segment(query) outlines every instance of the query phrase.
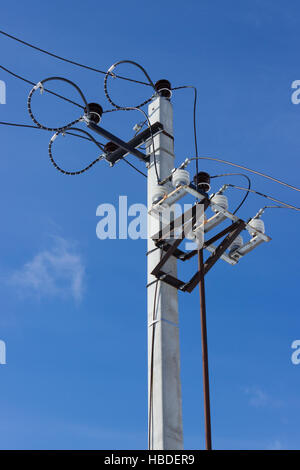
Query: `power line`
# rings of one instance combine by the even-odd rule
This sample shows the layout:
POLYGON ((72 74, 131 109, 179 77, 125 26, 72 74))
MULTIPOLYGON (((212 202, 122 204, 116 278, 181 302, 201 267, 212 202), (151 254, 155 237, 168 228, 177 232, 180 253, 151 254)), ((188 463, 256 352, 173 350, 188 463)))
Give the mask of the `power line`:
POLYGON ((263 177, 269 179, 282 185, 290 188, 299 192, 300 192, 300 189, 280 180, 255 170, 253 170, 238 164, 224 160, 212 157, 194 157, 190 158, 187 158, 188 162, 193 160, 196 159, 216 161, 222 163, 226 164, 245 170, 263 177))
POLYGON ((269 209, 284 208, 285 209, 288 207, 277 205, 273 205, 271 206, 264 206, 262 209, 262 210, 269 209))
MULTIPOLYGON (((5 67, 1 65, 0 64, 0 69, 4 70, 4 71, 18 79, 19 79, 31 85, 35 86, 37 82, 34 82, 27 79, 13 72, 5 67)), ((84 107, 73 101, 67 98, 62 95, 56 93, 50 90, 45 88, 44 91, 45 91, 76 106, 81 108, 84 109, 84 107)))
POLYGON ((237 186, 232 184, 228 184, 228 186, 241 190, 249 191, 263 197, 278 203, 281 205, 286 207, 287 208, 293 209, 297 211, 300 211, 300 208, 294 206, 281 201, 274 198, 265 194, 264 194, 252 189, 249 189, 237 186))
POLYGON ((75 120, 69 123, 62 127, 56 128, 50 128, 43 125, 38 122, 33 114, 31 107, 31 103, 32 97, 34 93, 39 87, 42 92, 44 89, 44 83, 55 80, 58 81, 62 81, 74 87, 79 94, 82 99, 84 103, 84 109, 86 114, 89 115, 89 105, 83 93, 79 87, 75 83, 70 80, 63 77, 58 77, 49 77, 41 81, 32 88, 29 94, 27 104, 28 111, 30 116, 33 121, 37 126, 45 129, 51 131, 59 131, 68 128, 82 120, 83 116, 81 116, 75 120))
MULTIPOLYGON (((31 125, 14 123, 2 122, 0 122, 0 125, 4 125, 8 126, 26 128, 41 130, 48 130, 46 128, 31 125)), ((147 175, 140 170, 136 167, 130 162, 124 158, 123 157, 121 161, 123 161, 131 167, 137 172, 141 174, 143 176, 147 178, 147 175)), ((67 131, 63 132, 65 134, 77 137, 88 141, 92 141, 91 138, 83 136, 67 131)), ((104 144, 99 142, 100 141, 95 141, 102 150, 104 150, 104 144)))
MULTIPOLYGON (((104 83, 104 92, 107 99, 114 108, 127 110, 125 109, 128 109, 128 107, 119 106, 118 104, 114 103, 109 94, 108 89, 107 83, 108 81, 108 77, 111 76, 116 77, 116 76, 112 71, 119 65, 124 63, 128 63, 138 68, 143 72, 147 79, 149 83, 148 84, 153 88, 155 93, 156 93, 155 85, 154 84, 144 67, 143 67, 138 63, 134 61, 130 60, 120 60, 112 65, 109 69, 105 74, 104 83)), ((150 98, 137 105, 135 108, 140 108, 151 101, 153 97, 152 95, 150 98)))
MULTIPOLYGON (((48 130, 42 127, 24 124, 14 123, 4 122, 0 122, 0 125, 12 126, 13 127, 27 128, 41 130, 46 130, 46 131, 48 130)), ((91 139, 87 137, 67 131, 66 131, 63 133, 70 135, 86 140, 91 141, 91 139)), ((100 145, 104 150, 104 144, 99 142, 100 141, 96 141, 99 147, 100 145)))
POLYGON ((250 178, 246 175, 242 173, 227 173, 225 174, 215 175, 210 177, 211 179, 214 178, 230 176, 243 176, 246 180, 247 178, 248 185, 248 189, 245 195, 240 203, 235 210, 234 209, 233 215, 237 213, 240 208, 242 207, 246 200, 249 194, 249 191, 251 187, 251 182, 250 178))
POLYGON ((148 115, 141 108, 152 100, 153 95, 148 99, 134 107, 122 106, 115 103, 111 98, 109 94, 107 84, 108 78, 111 74, 115 67, 123 63, 129 63, 135 66, 141 70, 144 74, 152 87, 156 93, 155 85, 154 84, 146 70, 139 63, 129 60, 122 60, 113 64, 108 71, 105 76, 104 83, 104 92, 106 97, 109 102, 116 110, 123 111, 131 111, 135 110, 139 111, 143 114, 146 119, 144 121, 148 123, 148 127, 150 131, 153 151, 153 159, 157 181, 158 185, 160 181, 157 166, 157 162, 154 143, 154 138, 152 130, 150 121, 148 115))
MULTIPOLYGON (((57 136, 65 132, 65 129, 59 129, 53 136, 50 140, 49 143, 48 149, 49 155, 51 162, 56 169, 65 175, 76 176, 74 175, 79 175, 87 171, 99 161, 104 158, 105 158, 103 154, 98 157, 88 165, 82 169, 81 170, 73 171, 67 171, 63 169, 58 165, 54 159, 52 152, 52 147, 53 143, 57 136)), ((88 136, 90 140, 94 142, 102 151, 101 146, 99 146, 97 142, 91 134, 86 131, 82 129, 69 127, 70 130, 75 130, 83 133, 88 136)))
POLYGON ((140 170, 136 167, 130 162, 123 157, 121 160, 122 161, 124 161, 126 163, 136 171, 146 178, 147 178, 147 175, 140 170))
MULTIPOLYGON (((20 80, 31 85, 36 86, 36 83, 21 76, 1 65, 0 64, 0 68, 11 75, 20 80)), ((48 128, 47 128, 39 124, 37 126, 33 126, 14 123, 0 122, 1 125, 5 125, 19 127, 35 128, 45 130, 57 130, 48 128)), ((85 109, 85 107, 69 99, 46 88, 43 88, 44 91, 64 100, 81 108, 81 109, 85 109)), ((145 177, 147 177, 146 174, 141 171, 137 168, 131 163, 124 158, 122 160, 130 166, 136 171, 145 177)), ((83 139, 92 140, 84 136, 77 135, 69 132, 64 133, 75 136, 83 139)), ((114 109, 112 110, 103 111, 105 112, 116 111, 120 109, 114 109)), ((135 109, 139 111, 144 112, 137 108, 135 109)), ((152 137, 152 146, 153 144, 153 135, 152 137)), ((146 118, 145 123, 149 120, 146 118)), ((78 121, 76 120, 72 125, 78 121)), ((36 122, 36 120, 33 121, 36 122)))
MULTIPOLYGON (((149 117, 148 116, 145 112, 144 110, 140 109, 140 107, 122 107, 118 106, 112 111, 138 111, 142 113, 146 119, 142 124, 142 128, 146 122, 147 122, 151 137, 151 142, 153 150, 153 160, 155 169, 156 177, 158 184, 160 180, 157 167, 157 162, 154 143, 154 137, 149 117)), ((131 164, 130 165, 132 166, 139 172, 145 176, 147 176, 145 174, 141 172, 135 167, 131 164)), ((125 163, 129 163, 125 158, 124 159, 125 163)), ((114 107, 116 105, 115 104, 110 101, 111 102, 114 107)), ((137 135, 139 131, 134 134, 137 135)))
MULTIPOLYGON (((5 32, 0 30, 0 34, 1 34, 20 43, 38 51, 48 55, 55 58, 71 64, 82 68, 102 74, 106 75, 107 72, 96 68, 85 65, 80 63, 60 56, 56 54, 52 53, 37 46, 35 46, 27 42, 5 32)), ((118 75, 113 75, 117 78, 128 81, 149 86, 150 86, 150 84, 145 82, 118 75)))
MULTIPOLYGON (((193 89, 194 91, 194 95, 193 114, 193 122, 194 136, 195 154, 198 158, 198 147, 197 138, 196 119, 197 97, 197 88, 194 86, 188 85, 184 85, 186 86, 181 86, 172 88, 172 92, 173 91, 184 89, 193 89)), ((198 174, 198 163, 196 160, 196 171, 198 174)))
MULTIPOLYGON (((0 68, 9 74, 18 79, 33 86, 34 86, 39 82, 34 82, 28 79, 27 79, 20 75, 13 72, 5 67, 1 65, 0 64, 0 68)), ((81 105, 66 97, 46 88, 44 88, 44 91, 49 93, 72 104, 84 110, 84 106, 81 105)), ((108 110, 104 110, 102 114, 112 112, 117 110, 115 109, 110 109, 108 110)))
MULTIPOLYGON (((31 85, 36 86, 37 83, 27 79, 20 75, 13 72, 0 64, 0 68, 6 72, 14 77, 31 85)), ((43 90, 80 108, 85 110, 85 107, 64 96, 50 90, 45 87, 43 90)), ((193 88, 195 91, 194 114, 194 124, 195 146, 196 151, 197 149, 197 140, 195 122, 196 116, 195 111, 196 107, 197 93, 196 88, 192 86, 183 86, 179 87, 173 88, 173 90, 188 88, 193 88)), ((138 108, 125 108, 118 107, 110 110, 104 110, 103 113, 121 110, 138 110, 144 112, 138 108)), ((1 125, 14 125, 17 127, 28 127, 35 128, 35 126, 23 125, 16 124, 12 123, 6 123, 2 122, 1 125)), ((147 176, 124 158, 123 159, 125 162, 139 173, 145 177, 147 176)), ((156 163, 155 152, 154 154, 154 164, 155 164, 157 180, 159 181, 158 171, 156 163)), ((53 129, 47 128, 38 124, 39 128, 45 130, 57 130, 53 129)), ((149 120, 147 115, 147 119, 144 121, 143 126, 148 120, 148 124, 151 131, 151 125, 149 125, 149 120)), ((82 139, 91 140, 85 137, 77 135, 77 137, 84 138, 82 139)), ((151 135, 152 139, 152 145, 154 150, 153 135, 151 135)), ((122 78, 123 77, 118 76, 114 74, 114 76, 118 78, 122 78)), ((0 32, 2 34, 8 35, 1 31, 0 32)), ((71 133, 67 132, 67 134, 76 135, 71 133)), ((72 123, 72 125, 78 121, 77 120, 72 123)), ((19 42, 23 42, 20 39, 19 42)), ((107 74, 107 72, 103 72, 103 73, 107 74)), ((150 85, 150 83, 148 84, 145 85, 150 85)), ((11 37, 10 35, 7 36, 11 37)))

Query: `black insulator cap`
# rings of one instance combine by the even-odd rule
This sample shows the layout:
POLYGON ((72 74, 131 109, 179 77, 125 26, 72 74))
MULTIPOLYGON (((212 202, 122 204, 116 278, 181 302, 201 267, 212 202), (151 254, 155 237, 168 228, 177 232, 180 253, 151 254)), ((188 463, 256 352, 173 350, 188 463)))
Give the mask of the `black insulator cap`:
POLYGON ((111 141, 109 141, 105 144, 104 149, 105 153, 111 153, 118 149, 119 147, 118 145, 111 141))
POLYGON ((194 176, 193 180, 195 185, 197 189, 202 191, 207 192, 210 190, 210 176, 208 173, 204 172, 200 172, 194 176))
POLYGON ((171 84, 168 80, 164 79, 161 79, 155 83, 155 88, 159 95, 164 97, 167 98, 171 98, 172 94, 171 88, 171 84))
MULTIPOLYGON (((103 114, 103 108, 97 103, 89 103, 89 116, 88 116, 91 121, 97 124, 100 122, 102 114, 103 114)), ((85 114, 87 114, 87 108, 85 108, 85 114)))

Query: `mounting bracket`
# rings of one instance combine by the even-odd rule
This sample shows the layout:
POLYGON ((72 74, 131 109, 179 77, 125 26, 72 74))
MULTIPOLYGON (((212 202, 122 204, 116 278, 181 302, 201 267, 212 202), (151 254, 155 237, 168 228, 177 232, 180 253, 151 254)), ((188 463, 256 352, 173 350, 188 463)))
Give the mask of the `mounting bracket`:
POLYGON ((127 154, 131 154, 135 156, 140 160, 144 162, 149 162, 149 157, 142 152, 138 150, 138 147, 145 143, 152 135, 154 136, 161 132, 164 132, 163 125, 159 122, 154 123, 149 129, 149 127, 135 136, 127 142, 124 141, 118 137, 91 121, 86 125, 93 131, 102 136, 108 140, 114 142, 119 148, 111 153, 107 154, 106 159, 112 166, 119 160, 126 156, 127 154))

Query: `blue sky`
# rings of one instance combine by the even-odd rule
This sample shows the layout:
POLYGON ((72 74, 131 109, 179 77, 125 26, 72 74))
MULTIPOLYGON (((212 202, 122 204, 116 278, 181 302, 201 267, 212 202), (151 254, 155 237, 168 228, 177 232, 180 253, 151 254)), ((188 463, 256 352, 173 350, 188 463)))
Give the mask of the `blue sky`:
MULTIPOLYGON (((146 180, 121 162, 112 169, 102 162, 80 178, 60 175, 50 164, 47 151, 50 134, 44 131, 1 127, 0 339, 7 345, 7 365, 0 365, 0 447, 4 449, 142 449, 147 447, 146 295, 146 240, 99 240, 96 236, 96 207, 102 203, 117 204, 119 195, 127 195, 129 203, 146 203, 146 180)), ((219 157, 269 173, 294 185, 298 184, 300 139, 300 107, 291 103, 291 83, 300 78, 298 48, 300 5, 293 0, 288 3, 276 0, 229 1, 145 2, 131 1, 99 2, 88 0, 84 2, 44 2, 32 8, 19 0, 1 7, 1 29, 58 54, 104 70, 119 59, 131 59, 142 63, 153 79, 168 78, 173 86, 192 85, 198 87, 199 101, 197 116, 200 154, 219 157)), ((269 210, 264 217, 267 232, 273 239, 246 257, 234 268, 220 261, 207 277, 207 299, 212 411, 213 447, 220 449, 299 449, 299 402, 300 366, 291 364, 292 342, 300 337, 298 298, 298 247, 299 215, 289 210, 269 210)), ((197 291, 180 296, 180 316, 181 366, 185 449, 195 449, 204 447, 199 301, 197 291)), ((35 82, 54 74, 74 80, 83 90, 90 101, 100 102, 107 108, 103 91, 103 76, 56 60, 0 36, 1 65, 35 82)), ((173 94, 176 164, 193 154, 192 109, 192 91, 186 90, 173 94)), ((0 79, 6 82, 8 103, 0 105, 1 121, 31 124, 26 105, 30 86, 0 71, 0 79)), ((55 146, 59 163, 70 168, 79 167, 99 155, 95 146, 67 137, 55 146)), ((76 108, 48 96, 36 95, 33 104, 40 120, 56 126, 77 115, 76 108)), ((132 126, 142 118, 137 113, 112 113, 103 119, 103 126, 125 139, 132 135, 132 126)), ((120 104, 134 105, 148 97, 146 88, 117 81, 111 83, 112 94, 120 104)), ((297 193, 258 177, 253 177, 253 188, 299 206, 297 193)), ((253 194, 240 212, 244 218, 252 217, 266 202, 253 194)), ((230 171, 224 164, 204 163, 201 169, 215 174, 230 171)), ((58 83, 53 88, 75 99, 75 92, 58 83)), ((232 207, 241 199, 241 193, 232 189, 229 196, 232 207)), ((142 79, 135 69, 126 66, 118 72, 142 79)))

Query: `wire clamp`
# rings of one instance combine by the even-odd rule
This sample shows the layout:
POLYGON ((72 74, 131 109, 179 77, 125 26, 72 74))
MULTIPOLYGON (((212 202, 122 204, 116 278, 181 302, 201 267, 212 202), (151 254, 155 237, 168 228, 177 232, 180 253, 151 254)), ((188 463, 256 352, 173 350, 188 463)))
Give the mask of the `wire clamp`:
POLYGON ((115 70, 115 66, 114 64, 108 69, 107 74, 108 74, 113 78, 117 78, 115 74, 113 72, 114 68, 115 70))
POLYGON ((80 121, 83 122, 84 122, 88 125, 89 125, 91 121, 88 115, 86 114, 85 114, 81 117, 80 121))
POLYGON ((40 82, 38 82, 34 87, 34 91, 37 91, 35 90, 40 89, 40 93, 43 94, 44 90, 44 87, 42 83, 40 82))

